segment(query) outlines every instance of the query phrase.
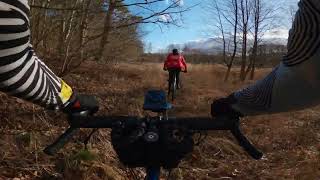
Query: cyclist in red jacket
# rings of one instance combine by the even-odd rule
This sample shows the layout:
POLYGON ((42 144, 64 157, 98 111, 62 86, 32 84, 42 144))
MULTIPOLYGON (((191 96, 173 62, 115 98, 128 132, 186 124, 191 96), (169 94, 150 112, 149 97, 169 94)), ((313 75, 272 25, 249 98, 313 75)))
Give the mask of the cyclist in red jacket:
POLYGON ((177 85, 178 90, 180 87, 180 80, 179 75, 180 77, 180 71, 185 72, 186 74, 187 70, 187 66, 185 60, 185 59, 178 51, 178 49, 173 49, 171 54, 168 55, 166 60, 164 64, 164 68, 162 68, 166 71, 167 69, 169 72, 169 81, 174 77, 172 76, 176 75, 177 85))

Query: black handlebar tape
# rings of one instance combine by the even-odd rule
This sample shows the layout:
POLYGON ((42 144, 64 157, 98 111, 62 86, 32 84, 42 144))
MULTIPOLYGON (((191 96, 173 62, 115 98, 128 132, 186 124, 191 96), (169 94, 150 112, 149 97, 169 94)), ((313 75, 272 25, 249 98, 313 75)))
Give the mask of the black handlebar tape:
POLYGON ((75 134, 77 131, 78 133, 79 128, 78 128, 71 127, 67 129, 64 134, 61 135, 55 142, 44 149, 44 152, 48 155, 54 155, 67 143, 68 143, 75 134))
MULTIPOLYGON (((193 118, 170 118, 167 120, 162 120, 158 122, 161 124, 170 124, 172 123, 182 127, 185 127, 191 130, 230 130, 233 135, 237 140, 240 146, 251 156, 255 159, 261 159, 263 155, 260 151, 256 149, 242 133, 239 127, 239 120, 236 120, 224 117, 217 117, 213 119, 206 117, 195 117, 193 118)), ((74 117, 72 127, 66 130, 66 132, 59 137, 54 143, 46 148, 44 152, 49 155, 53 155, 57 153, 73 136, 80 128, 112 128, 116 123, 120 123, 120 125, 125 122, 125 125, 136 124, 142 119, 137 117, 119 116, 100 116, 82 117, 74 117)))
POLYGON ((243 135, 239 127, 240 126, 236 126, 231 129, 231 132, 233 135, 237 140, 240 146, 242 146, 245 151, 253 158, 257 160, 261 159, 263 155, 263 153, 261 152, 251 144, 249 140, 243 135))
MULTIPOLYGON (((229 130, 233 127, 234 121, 232 121, 226 118, 221 119, 221 118, 217 119, 217 118, 213 119, 208 117, 196 117, 192 118, 170 118, 166 120, 159 121, 160 124, 176 124, 182 127, 186 127, 192 130, 229 130)), ((123 116, 95 116, 91 117, 76 117, 74 122, 77 122, 72 124, 72 127, 79 128, 112 128, 113 126, 116 122, 123 122, 127 125, 134 124, 143 119, 137 117, 123 116)))
POLYGON ((234 123, 234 122, 227 119, 216 119, 205 117, 200 117, 202 118, 196 117, 194 118, 181 118, 169 119, 169 123, 171 121, 183 127, 183 126, 186 127, 191 130, 229 130, 233 127, 234 123))
POLYGON ((126 122, 124 123, 129 124, 133 123, 133 124, 137 123, 140 119, 136 117, 124 116, 92 116, 90 117, 77 117, 76 119, 78 123, 76 123, 72 124, 72 127, 79 128, 112 128, 116 122, 126 122))

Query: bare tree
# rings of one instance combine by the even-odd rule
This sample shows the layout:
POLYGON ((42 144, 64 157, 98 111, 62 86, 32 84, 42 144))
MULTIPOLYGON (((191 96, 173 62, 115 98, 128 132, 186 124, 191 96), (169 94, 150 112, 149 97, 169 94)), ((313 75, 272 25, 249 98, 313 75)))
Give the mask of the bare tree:
MULTIPOLYGON (((62 65, 60 73, 61 75, 65 73, 67 68, 69 54, 72 43, 72 39, 75 33, 73 32, 76 30, 75 25, 75 23, 77 19, 75 18, 76 12, 75 10, 71 10, 73 11, 68 11, 68 12, 67 16, 62 16, 61 19, 61 32, 60 36, 61 36, 59 48, 60 48, 60 59, 64 60, 63 61, 63 65, 62 65)), ((79 4, 79 0, 76 0, 74 3, 74 7, 77 7, 79 4)), ((65 5, 67 6, 67 1, 65 1, 65 5)))
POLYGON ((129 3, 124 0, 108 0, 108 9, 105 18, 104 24, 104 28, 97 55, 96 59, 101 60, 103 57, 103 53, 105 46, 107 43, 109 34, 112 28, 116 29, 121 28, 132 26, 138 24, 145 24, 168 25, 172 25, 179 26, 179 21, 181 20, 181 16, 183 12, 190 10, 191 7, 181 7, 181 0, 173 0, 169 1, 168 5, 161 9, 155 8, 163 4, 166 0, 137 1, 133 3, 129 3), (122 22, 115 25, 112 18, 113 16, 117 17, 116 11, 114 10, 124 8, 122 7, 130 8, 134 8, 137 13, 132 16, 128 17, 124 16, 119 18, 118 22, 122 22))
POLYGON ((248 73, 250 72, 250 79, 252 80, 254 77, 254 75, 258 53, 259 43, 261 43, 263 37, 265 32, 270 29, 276 27, 272 21, 274 21, 277 17, 277 13, 278 9, 274 6, 272 6, 268 5, 266 0, 253 0, 251 1, 252 5, 252 15, 253 33, 252 31, 253 38, 253 42, 252 53, 250 57, 250 62, 247 68, 244 79, 245 79, 248 73))
POLYGON ((231 20, 228 19, 228 16, 225 15, 224 17, 232 24, 233 24, 233 52, 231 56, 231 58, 228 64, 227 63, 227 68, 228 68, 226 73, 224 81, 227 81, 229 78, 230 73, 236 56, 237 50, 237 46, 238 42, 237 38, 238 20, 238 10, 239 12, 238 4, 238 0, 232 0, 231 5, 231 12, 233 15, 231 17, 233 16, 233 19, 231 20))
POLYGON ((290 20, 291 24, 294 22, 295 14, 297 10, 297 6, 295 5, 291 5, 288 7, 288 11, 290 15, 290 20))
MULTIPOLYGON (((109 3, 104 3, 104 0, 70 0, 66 1, 60 0, 53 1, 49 0, 44 1, 40 0, 33 0, 30 5, 31 9, 31 15, 33 20, 31 25, 32 31, 32 42, 40 56, 45 56, 45 59, 51 59, 50 62, 54 62, 56 68, 60 71, 60 75, 64 75, 72 69, 80 65, 84 60, 96 57, 101 47, 103 46, 102 52, 108 52, 111 56, 124 53, 118 53, 118 51, 124 51, 128 45, 132 49, 136 49, 131 51, 137 56, 138 53, 143 53, 141 43, 141 35, 138 23, 125 26, 123 26, 123 19, 129 19, 136 21, 141 18, 134 15, 129 11, 127 6, 121 6, 118 4, 109 7, 109 3), (117 44, 116 41, 120 39, 110 38, 110 35, 117 37, 121 37, 121 43, 122 48, 106 46, 107 42, 112 41, 111 44, 117 44), (114 8, 109 15, 107 13, 112 7, 114 8), (117 50, 117 52, 111 51, 112 48, 117 50), (104 22, 108 19, 107 23, 104 22)), ((118 0, 113 2, 119 3, 118 0)))
POLYGON ((112 17, 114 13, 116 6, 116 0, 109 0, 108 5, 108 9, 105 16, 104 21, 104 26, 102 36, 100 43, 99 50, 98 48, 98 53, 96 59, 97 60, 101 60, 101 59, 103 56, 103 52, 105 48, 106 42, 107 44, 109 34, 111 30, 113 22, 112 19, 112 17))
POLYGON ((89 8, 92 2, 92 0, 87 0, 87 2, 85 1, 83 1, 82 5, 82 9, 83 13, 81 14, 80 27, 80 32, 79 36, 80 40, 80 48, 79 46, 80 52, 80 61, 81 63, 84 59, 84 50, 85 42, 87 37, 88 29, 88 22, 89 12, 89 8))
POLYGON ((241 19, 242 19, 240 28, 242 32, 242 48, 241 65, 240 76, 240 80, 244 81, 245 80, 246 72, 247 54, 248 36, 250 26, 249 24, 249 20, 251 12, 251 5, 249 2, 249 0, 240 0, 240 11, 241 19))
POLYGON ((206 31, 206 35, 218 37, 213 39, 216 39, 217 43, 222 43, 222 56, 224 64, 227 66, 227 71, 224 80, 227 81, 229 77, 237 52, 238 39, 237 36, 239 20, 238 19, 239 8, 238 7, 238 0, 215 0, 213 1, 208 1, 204 7, 207 13, 206 16, 210 16, 210 20, 206 23, 210 25, 210 29, 206 31))
POLYGON ((67 68, 70 63, 70 57, 73 53, 74 45, 75 47, 74 39, 82 39, 80 38, 75 38, 75 35, 79 33, 78 29, 84 30, 83 28, 79 28, 80 26, 85 25, 79 17, 86 14, 82 12, 80 7, 92 0, 81 0, 59 1, 55 1, 47 0, 45 1, 33 0, 30 5, 32 18, 38 20, 31 26, 32 30, 32 37, 34 46, 41 55, 46 56, 46 59, 51 58, 57 58, 62 61, 60 69, 60 75, 64 74, 67 70, 67 68), (63 9, 68 8, 70 9, 63 9))
POLYGON ((255 68, 255 64, 257 56, 258 44, 258 36, 260 25, 260 19, 261 13, 260 15, 261 9, 261 5, 260 1, 262 0, 254 0, 253 12, 254 16, 254 41, 252 51, 252 55, 250 58, 250 63, 247 69, 246 74, 250 71, 250 79, 253 79, 254 77, 255 68))
POLYGON ((280 6, 276 7, 277 2, 264 0, 215 0, 211 1, 206 1, 206 13, 212 17, 208 24, 211 24, 213 35, 216 36, 217 31, 221 39, 217 38, 221 44, 223 61, 227 68, 225 79, 226 82, 228 80, 231 69, 239 52, 241 51, 241 59, 240 63, 241 67, 240 72, 240 80, 244 81, 250 72, 250 78, 254 78, 255 65, 257 57, 257 50, 265 33, 266 32, 271 29, 277 27, 276 20, 278 11, 280 6), (240 42, 241 44, 241 48, 237 49, 240 42), (250 53, 248 57, 248 52, 250 53))
POLYGON ((163 25, 168 26, 172 25, 179 26, 182 21, 182 13, 190 9, 192 7, 181 6, 181 0, 169 0, 169 4, 164 0, 152 0, 148 1, 142 0, 135 1, 115 0, 54 0, 32 0, 30 2, 32 21, 32 42, 36 49, 39 56, 44 56, 57 66, 53 67, 60 71, 60 75, 64 75, 81 64, 84 60, 91 59, 105 60, 124 59, 133 59, 143 53, 143 46, 141 41, 143 34, 141 28, 143 24, 153 24, 162 27, 163 25))
MULTIPOLYGON (((208 13, 207 14, 212 17, 209 21, 208 23, 213 24, 213 28, 210 28, 210 31, 219 31, 219 35, 222 38, 218 37, 218 41, 220 41, 221 40, 223 45, 222 54, 223 58, 223 62, 227 65, 229 64, 227 60, 227 50, 226 30, 225 24, 221 8, 218 3, 217 0, 214 0, 207 3, 206 4, 205 9, 206 9, 208 13)), ((211 33, 211 32, 208 33, 206 32, 210 37, 211 33)))

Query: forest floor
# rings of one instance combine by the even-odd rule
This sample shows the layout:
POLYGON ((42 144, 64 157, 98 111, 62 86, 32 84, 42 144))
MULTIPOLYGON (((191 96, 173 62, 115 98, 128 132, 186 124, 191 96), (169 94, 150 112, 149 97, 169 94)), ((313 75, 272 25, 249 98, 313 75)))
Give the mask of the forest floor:
MULTIPOLYGON (((259 161, 251 159, 237 144, 230 134, 226 132, 210 132, 208 137, 194 151, 192 155, 188 156, 172 174, 172 179, 275 179, 302 179, 311 180, 320 178, 320 106, 296 112, 242 118, 241 125, 244 132, 255 145, 265 153, 265 158, 259 161)), ((0 179, 89 179, 133 179, 132 172, 122 166, 118 160, 110 142, 109 130, 101 130, 94 135, 90 142, 89 152, 85 150, 83 145, 78 139, 84 139, 89 132, 84 130, 69 144, 55 156, 47 156, 41 151, 64 131, 67 123, 64 113, 49 111, 37 106, 0 93, 0 179)), ((87 62, 64 78, 70 85, 80 93, 92 94, 97 97, 100 104, 100 114, 117 115, 144 115, 142 108, 144 93, 150 89, 166 89, 167 73, 162 71, 162 65, 153 63, 135 64, 102 65, 91 62, 87 62)), ((174 104, 175 108, 169 112, 177 116, 210 116, 210 105, 213 99, 227 95, 231 92, 254 82, 255 81, 238 82, 237 78, 238 74, 234 70, 228 83, 222 81, 226 69, 220 65, 190 65, 189 72, 185 74, 181 74, 183 85, 174 104)), ((258 69, 256 75, 257 80, 272 70, 270 69, 258 69)), ((139 176, 143 176, 143 172, 140 168, 134 171, 139 176)))

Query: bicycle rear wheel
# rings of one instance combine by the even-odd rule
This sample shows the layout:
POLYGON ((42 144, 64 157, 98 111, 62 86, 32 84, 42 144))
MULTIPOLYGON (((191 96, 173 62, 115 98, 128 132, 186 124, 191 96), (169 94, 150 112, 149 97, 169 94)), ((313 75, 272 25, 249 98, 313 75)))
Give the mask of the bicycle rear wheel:
POLYGON ((146 175, 145 180, 159 180, 160 178, 160 167, 148 167, 150 168, 146 168, 146 175))
POLYGON ((176 95, 177 87, 177 83, 176 76, 174 76, 173 79, 171 86, 171 94, 172 98, 171 96, 173 102, 174 100, 176 95))

